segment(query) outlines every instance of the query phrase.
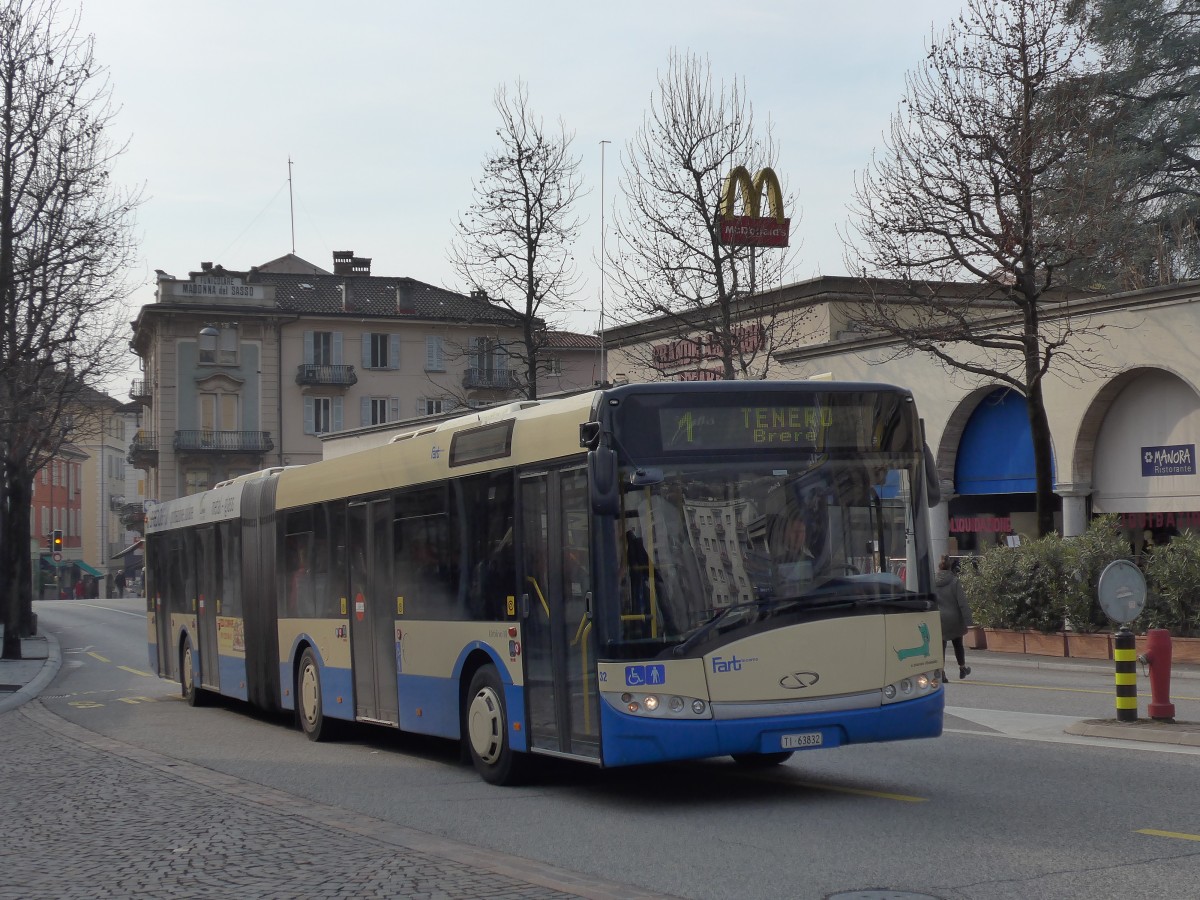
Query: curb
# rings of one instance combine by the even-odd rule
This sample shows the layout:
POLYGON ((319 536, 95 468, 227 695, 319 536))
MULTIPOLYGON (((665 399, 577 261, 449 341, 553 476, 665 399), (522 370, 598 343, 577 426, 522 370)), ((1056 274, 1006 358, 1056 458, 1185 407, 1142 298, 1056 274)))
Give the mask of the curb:
POLYGON ((31 700, 36 699, 41 692, 56 676, 60 670, 62 661, 60 646, 56 638, 51 633, 44 634, 47 644, 47 656, 36 676, 17 691, 0 701, 0 714, 19 707, 31 700))
MULTIPOLYGON (((1112 661, 1061 658, 1001 653, 996 651, 976 650, 968 650, 968 657, 974 657, 982 663, 999 666, 1054 671, 1078 671, 1082 669, 1094 670, 1111 676, 1114 670, 1112 661)), ((1185 667, 1176 664, 1172 667, 1171 680, 1200 680, 1200 667, 1190 665, 1185 667)), ((968 658, 968 664, 972 661, 968 658)))
POLYGON ((1150 742, 1195 747, 1200 747, 1200 723, 1186 722, 1160 722, 1150 719, 1140 719, 1134 722, 1125 723, 1114 720, 1082 720, 1067 726, 1064 731, 1069 734, 1083 736, 1150 742))

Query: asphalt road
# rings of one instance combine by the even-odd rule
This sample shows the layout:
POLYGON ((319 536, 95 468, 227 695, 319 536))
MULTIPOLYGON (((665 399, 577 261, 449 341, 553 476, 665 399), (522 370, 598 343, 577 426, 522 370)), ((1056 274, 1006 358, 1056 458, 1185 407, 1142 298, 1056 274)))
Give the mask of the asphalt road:
MULTIPOLYGON (((312 744, 282 719, 263 717, 232 701, 194 710, 178 699, 178 686, 149 675, 141 600, 93 600, 38 603, 41 628, 56 635, 63 653, 63 671, 40 698, 48 710, 92 731, 252 783, 471 845, 669 894, 688 898, 823 897, 871 889, 947 898, 1197 897, 1200 880, 1200 805, 1194 800, 1200 765, 1198 750, 1126 742, 1114 747, 1062 734, 1055 717, 1112 717, 1112 675, 1102 667, 1029 668, 972 658, 972 678, 948 685, 946 733, 941 739, 800 753, 780 768, 754 774, 726 760, 606 771, 565 763, 550 763, 537 784, 521 788, 492 788, 461 763, 456 744, 363 727, 336 744, 312 744), (1020 720, 1046 724, 1037 737, 1004 724, 1020 720)), ((1177 682, 1178 717, 1200 721, 1200 681, 1177 682)))

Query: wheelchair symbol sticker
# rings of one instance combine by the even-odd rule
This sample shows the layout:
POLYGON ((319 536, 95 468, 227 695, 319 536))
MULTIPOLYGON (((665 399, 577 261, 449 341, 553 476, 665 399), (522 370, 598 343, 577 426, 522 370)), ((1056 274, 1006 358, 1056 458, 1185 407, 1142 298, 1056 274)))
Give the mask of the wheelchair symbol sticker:
POLYGON ((634 665, 625 667, 625 682, 627 686, 659 686, 665 683, 665 666, 660 664, 634 665))

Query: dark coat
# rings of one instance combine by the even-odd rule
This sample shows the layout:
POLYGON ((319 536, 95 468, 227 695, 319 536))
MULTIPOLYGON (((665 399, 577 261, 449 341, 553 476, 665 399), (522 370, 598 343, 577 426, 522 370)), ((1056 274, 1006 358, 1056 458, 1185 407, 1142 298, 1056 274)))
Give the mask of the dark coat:
POLYGON ((943 640, 951 640, 963 637, 966 633, 967 628, 973 624, 972 614, 963 589, 956 575, 951 570, 938 570, 935 577, 935 590, 938 600, 943 640))

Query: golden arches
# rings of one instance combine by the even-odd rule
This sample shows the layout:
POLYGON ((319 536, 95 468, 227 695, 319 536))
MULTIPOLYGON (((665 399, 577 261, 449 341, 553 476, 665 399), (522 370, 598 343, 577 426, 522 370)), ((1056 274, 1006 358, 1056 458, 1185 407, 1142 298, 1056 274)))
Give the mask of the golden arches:
POLYGON ((734 215, 735 190, 740 190, 746 216, 760 217, 761 199, 765 191, 767 199, 769 215, 781 224, 785 221, 781 188, 777 175, 770 167, 764 167, 751 179, 748 170, 740 165, 732 169, 726 179, 718 212, 722 218, 734 215))

